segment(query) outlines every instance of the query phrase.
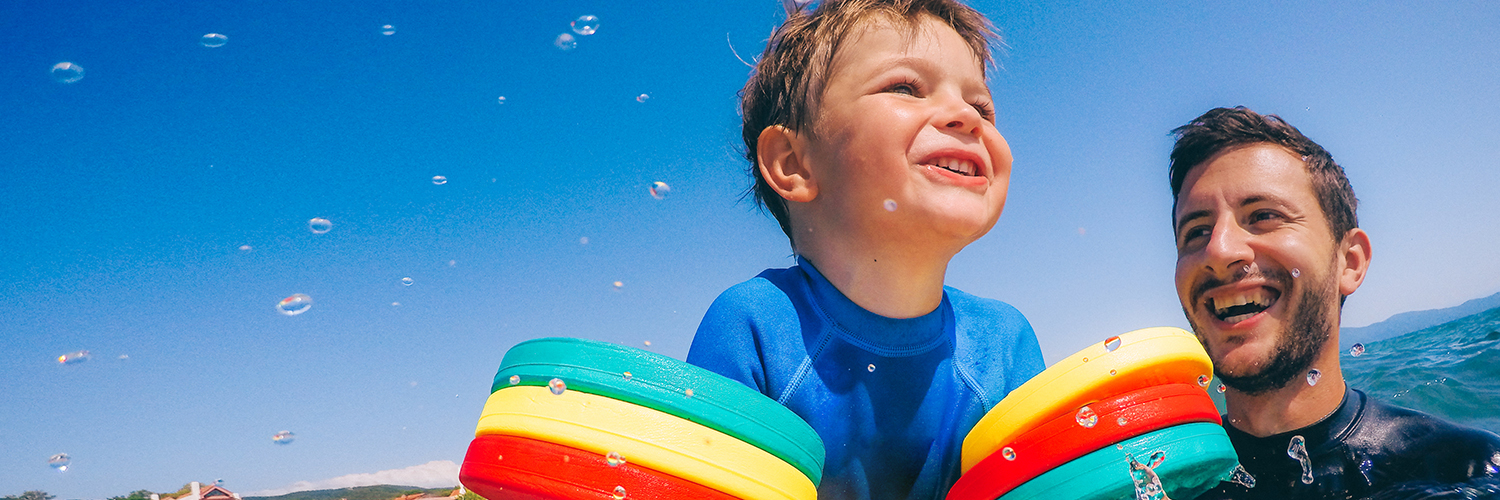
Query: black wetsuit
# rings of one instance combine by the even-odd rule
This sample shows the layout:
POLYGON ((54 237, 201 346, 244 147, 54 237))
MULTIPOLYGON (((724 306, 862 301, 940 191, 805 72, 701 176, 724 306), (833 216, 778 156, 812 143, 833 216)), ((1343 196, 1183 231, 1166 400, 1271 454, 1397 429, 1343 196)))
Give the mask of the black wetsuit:
POLYGON ((1321 421, 1299 430, 1258 438, 1234 428, 1225 417, 1225 427, 1243 467, 1254 477, 1254 488, 1226 482, 1197 498, 1201 500, 1240 499, 1267 499, 1282 500, 1319 499, 1500 498, 1500 436, 1486 431, 1460 426, 1426 414, 1376 401, 1353 389, 1347 389, 1339 409, 1321 421), (1288 450, 1295 436, 1303 436, 1312 478, 1305 484, 1302 462, 1290 456, 1288 450))

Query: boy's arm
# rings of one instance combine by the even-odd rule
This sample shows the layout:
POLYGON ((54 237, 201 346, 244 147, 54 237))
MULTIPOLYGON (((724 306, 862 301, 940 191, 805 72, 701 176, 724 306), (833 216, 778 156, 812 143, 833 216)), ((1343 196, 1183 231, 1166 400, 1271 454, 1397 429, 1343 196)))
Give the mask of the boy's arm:
POLYGON ((751 313, 757 301, 750 283, 742 283, 724 292, 711 305, 696 332, 687 357, 687 362, 740 382, 764 394, 767 390, 759 330, 756 319, 751 313))

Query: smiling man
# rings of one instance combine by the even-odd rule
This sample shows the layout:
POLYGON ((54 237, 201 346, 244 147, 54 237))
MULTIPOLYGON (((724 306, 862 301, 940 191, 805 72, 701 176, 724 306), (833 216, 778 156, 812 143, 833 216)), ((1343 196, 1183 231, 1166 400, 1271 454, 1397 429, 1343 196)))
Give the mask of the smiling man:
POLYGON ((1370 236, 1357 226, 1356 197, 1342 169, 1323 148, 1277 117, 1239 108, 1215 108, 1175 131, 1177 141, 1171 156, 1171 184, 1174 197, 1173 224, 1178 252, 1176 286, 1185 314, 1227 388, 1225 426, 1244 468, 1254 477, 1253 487, 1225 482, 1199 499, 1407 498, 1457 493, 1466 498, 1500 496, 1500 435, 1456 425, 1419 412, 1384 404, 1346 385, 1339 366, 1338 332, 1342 303, 1361 285, 1372 258, 1370 236))

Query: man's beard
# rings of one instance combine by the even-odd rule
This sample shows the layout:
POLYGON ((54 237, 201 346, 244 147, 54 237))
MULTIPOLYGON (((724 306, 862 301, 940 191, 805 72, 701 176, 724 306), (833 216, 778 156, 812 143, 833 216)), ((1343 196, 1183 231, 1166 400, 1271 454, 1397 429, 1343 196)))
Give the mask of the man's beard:
MULTIPOLYGON (((1219 366, 1215 366, 1214 372, 1224 385, 1245 394, 1255 396, 1285 387, 1294 379, 1304 377, 1332 332, 1328 319, 1328 307, 1337 307, 1314 285, 1305 288, 1301 294, 1290 326, 1279 337, 1273 348, 1269 358, 1258 372, 1232 375, 1222 372, 1219 366)), ((1282 282, 1285 289, 1291 285, 1292 279, 1285 273, 1277 270, 1263 273, 1270 279, 1282 282)), ((1205 331, 1188 315, 1189 322, 1195 332, 1205 331)))

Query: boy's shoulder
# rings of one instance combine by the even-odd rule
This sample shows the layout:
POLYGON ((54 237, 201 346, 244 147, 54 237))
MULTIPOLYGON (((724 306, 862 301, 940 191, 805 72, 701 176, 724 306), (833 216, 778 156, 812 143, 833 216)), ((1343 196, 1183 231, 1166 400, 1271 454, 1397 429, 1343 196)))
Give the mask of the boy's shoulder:
POLYGON ((954 317, 960 321, 990 326, 998 324, 1014 324, 1018 322, 1029 330, 1029 324, 1023 315, 1013 306, 1000 300, 980 297, 946 285, 944 289, 953 310, 954 317))
POLYGON ((714 300, 709 311, 710 316, 720 318, 732 317, 749 318, 795 314, 797 299, 792 298, 803 296, 797 291, 805 285, 806 275, 796 266, 789 268, 768 268, 752 278, 729 287, 714 300))

